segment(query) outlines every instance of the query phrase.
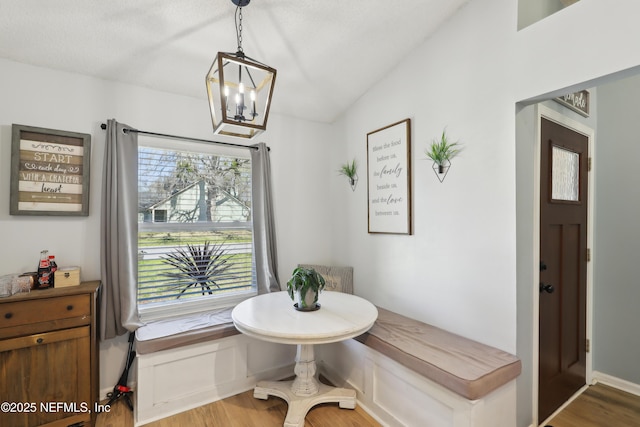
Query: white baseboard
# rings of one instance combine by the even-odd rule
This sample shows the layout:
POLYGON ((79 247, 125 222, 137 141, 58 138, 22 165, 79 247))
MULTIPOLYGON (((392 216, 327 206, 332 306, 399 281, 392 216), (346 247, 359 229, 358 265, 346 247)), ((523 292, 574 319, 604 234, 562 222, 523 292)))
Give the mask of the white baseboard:
POLYGON ((593 371, 592 375, 593 381, 601 383, 635 395, 640 396, 640 384, 636 384, 632 382, 609 375, 598 371, 593 371))

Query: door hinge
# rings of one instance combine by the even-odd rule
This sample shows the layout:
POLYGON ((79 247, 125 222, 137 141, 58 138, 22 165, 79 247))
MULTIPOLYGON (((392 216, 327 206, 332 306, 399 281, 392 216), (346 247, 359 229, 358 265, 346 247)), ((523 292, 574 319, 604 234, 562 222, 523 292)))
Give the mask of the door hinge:
POLYGON ((592 157, 589 157, 588 160, 588 171, 591 171, 592 169, 592 157))
POLYGON ((591 249, 589 248, 587 248, 586 253, 586 258, 587 262, 590 262, 591 260, 591 249))
POLYGON ((588 339, 586 339, 585 344, 585 352, 588 353, 590 352, 590 340, 588 339))

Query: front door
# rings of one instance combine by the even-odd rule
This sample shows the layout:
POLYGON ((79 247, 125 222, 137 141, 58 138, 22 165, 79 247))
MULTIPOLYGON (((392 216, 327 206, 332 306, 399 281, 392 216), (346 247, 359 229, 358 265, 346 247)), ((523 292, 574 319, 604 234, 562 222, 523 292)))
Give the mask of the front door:
POLYGON ((588 137, 549 120, 543 118, 541 129, 540 236, 539 331, 539 422, 543 421, 564 403, 585 384, 586 370, 586 301, 588 178, 588 137))

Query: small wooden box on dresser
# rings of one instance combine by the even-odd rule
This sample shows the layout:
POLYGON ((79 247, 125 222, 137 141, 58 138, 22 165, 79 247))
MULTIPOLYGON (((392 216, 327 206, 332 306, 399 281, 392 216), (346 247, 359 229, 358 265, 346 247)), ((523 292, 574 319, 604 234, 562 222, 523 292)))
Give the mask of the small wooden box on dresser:
POLYGON ((97 298, 100 281, 91 281, 72 287, 37 290, 0 299, 0 406, 0 427, 67 427, 94 426, 97 414, 94 409, 99 397, 97 322, 97 298))

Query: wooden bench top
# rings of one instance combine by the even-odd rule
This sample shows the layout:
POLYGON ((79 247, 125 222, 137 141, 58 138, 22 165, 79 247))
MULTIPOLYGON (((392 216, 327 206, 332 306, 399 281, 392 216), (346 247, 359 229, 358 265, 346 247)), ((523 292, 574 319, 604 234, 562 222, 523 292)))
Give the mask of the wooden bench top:
POLYGON ((378 307, 379 316, 373 327, 366 333, 355 339, 429 379, 470 400, 476 400, 514 379, 521 373, 521 362, 516 356, 484 344, 474 341, 427 324, 378 307))

